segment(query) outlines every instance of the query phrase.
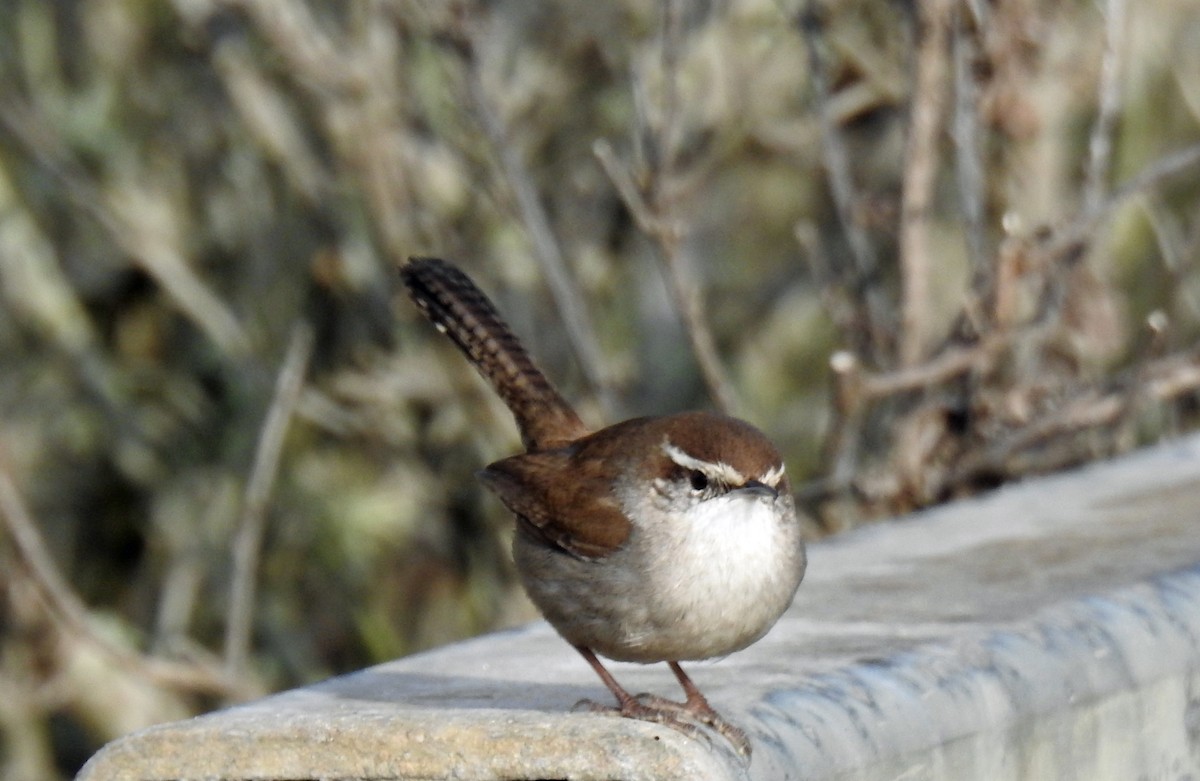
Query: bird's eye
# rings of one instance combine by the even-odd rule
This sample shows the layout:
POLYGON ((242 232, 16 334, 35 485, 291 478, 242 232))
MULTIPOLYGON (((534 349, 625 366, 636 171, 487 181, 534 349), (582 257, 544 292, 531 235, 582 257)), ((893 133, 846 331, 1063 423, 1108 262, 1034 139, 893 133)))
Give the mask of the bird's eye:
POLYGON ((692 470, 689 476, 690 484, 693 490, 698 491, 703 491, 708 487, 709 481, 707 477, 703 472, 696 470, 692 470))

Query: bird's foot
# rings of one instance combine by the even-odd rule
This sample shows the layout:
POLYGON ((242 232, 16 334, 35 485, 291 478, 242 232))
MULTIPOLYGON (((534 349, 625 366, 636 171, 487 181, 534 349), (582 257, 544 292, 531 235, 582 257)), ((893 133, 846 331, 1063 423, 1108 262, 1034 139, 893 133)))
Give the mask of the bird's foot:
POLYGON ((631 695, 615 680, 589 647, 577 645, 576 649, 589 663, 618 701, 618 707, 604 706, 586 699, 576 704, 576 710, 583 708, 596 712, 608 713, 661 724, 675 729, 691 737, 709 739, 700 726, 705 726, 722 735, 741 756, 748 760, 751 754, 751 743, 745 732, 724 719, 714 709, 675 660, 668 663, 686 693, 686 700, 681 703, 650 694, 631 695))
POLYGON ((721 735, 731 744, 738 754, 748 758, 751 754, 751 742, 744 731, 722 717, 706 703, 682 703, 648 693, 643 693, 631 698, 617 707, 603 705, 590 700, 584 700, 576 705, 576 709, 585 708, 594 712, 608 713, 665 725, 694 738, 707 737, 697 725, 704 725, 721 735))
POLYGON ((649 693, 642 693, 635 696, 637 703, 657 711, 677 714, 681 717, 706 725, 721 735, 730 742, 738 753, 746 757, 751 756, 751 743, 745 731, 723 718, 703 699, 679 702, 649 693))
POLYGON ((674 702, 675 708, 662 708, 640 702, 638 698, 631 698, 617 706, 609 706, 587 699, 577 702, 573 710, 586 710, 591 712, 607 714, 660 724, 671 728, 691 738, 708 742, 709 738, 693 715, 674 702))

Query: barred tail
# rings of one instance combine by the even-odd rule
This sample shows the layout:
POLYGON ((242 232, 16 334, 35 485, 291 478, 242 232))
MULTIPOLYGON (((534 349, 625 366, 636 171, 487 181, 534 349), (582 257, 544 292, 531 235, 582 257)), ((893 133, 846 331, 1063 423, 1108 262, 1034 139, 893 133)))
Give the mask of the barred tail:
POLYGON ((532 451, 560 446, 587 433, 587 429, 574 411, 538 368, 486 296, 467 275, 450 263, 436 258, 412 258, 399 271, 410 296, 418 307, 439 330, 449 336, 472 364, 493 387, 514 416, 526 449, 532 451))

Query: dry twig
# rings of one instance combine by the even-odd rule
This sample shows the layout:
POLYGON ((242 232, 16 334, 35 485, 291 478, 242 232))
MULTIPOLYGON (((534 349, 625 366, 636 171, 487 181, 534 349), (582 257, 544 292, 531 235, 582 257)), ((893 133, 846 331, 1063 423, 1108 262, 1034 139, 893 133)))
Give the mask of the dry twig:
POLYGON ((36 523, 19 490, 5 453, 0 449, 0 517, 16 552, 17 559, 40 596, 50 615, 73 636, 104 653, 117 664, 159 685, 190 691, 228 696, 236 696, 254 688, 247 682, 231 678, 219 669, 200 662, 178 662, 142 654, 115 641, 94 627, 87 607, 63 575, 48 550, 36 523))
MULTIPOLYGON (((662 119, 657 131, 658 166, 652 177, 649 211, 652 219, 638 218, 639 225, 655 242, 670 291, 711 399, 720 410, 729 414, 736 414, 738 407, 733 385, 721 361, 706 317, 703 293, 694 276, 685 249, 687 228, 678 212, 680 184, 679 145, 683 132, 679 102, 679 66, 682 33, 681 8, 679 0, 672 0, 664 5, 661 33, 661 60, 664 88, 662 119)), ((615 177, 616 159, 610 154, 600 158, 610 179, 615 177)), ((648 128, 636 128, 636 138, 648 138, 648 128)), ((626 203, 634 212, 647 212, 645 208, 639 209, 627 199, 626 203)), ((626 188, 621 192, 627 198, 632 191, 626 188)), ((635 88, 635 97, 646 92, 635 88)), ((641 111, 638 116, 645 117, 649 112, 641 111)))
POLYGON ((459 30, 456 50, 464 59, 469 100, 486 137, 499 160, 504 179, 516 201, 518 213, 529 237, 536 260, 545 278, 572 349, 589 384, 607 415, 613 415, 617 406, 601 350, 595 336, 596 331, 579 287, 568 271, 565 256, 526 164, 497 113, 485 88, 469 25, 464 19, 459 30))
POLYGON ((1200 163, 1200 144, 1194 144, 1162 156, 1144 167, 1135 175, 1111 192, 1089 211, 1082 212, 1066 225, 1056 231, 1046 244, 1045 251, 1048 255, 1057 257, 1073 251, 1087 244, 1090 236, 1111 212, 1139 193, 1200 163))
POLYGON ((1098 88, 1098 115, 1092 127, 1088 148, 1089 156, 1083 191, 1084 214, 1089 214, 1102 207, 1108 187, 1108 178, 1111 165, 1114 132, 1120 109, 1121 70, 1125 38, 1128 25, 1126 0, 1107 0, 1105 16, 1105 42, 1098 88))
POLYGON ((954 107, 952 133, 956 151, 956 170, 960 202, 965 224, 968 254, 973 273, 972 288, 977 294, 985 288, 988 263, 987 226, 985 220, 986 186, 979 117, 978 90, 973 70, 978 51, 976 36, 976 25, 969 24, 967 10, 960 5, 953 10, 952 52, 954 76, 954 107))
POLYGON ((659 122, 651 121, 645 85, 635 72, 632 78, 636 124, 633 132, 636 175, 617 156, 610 143, 602 139, 594 142, 593 153, 640 229, 651 241, 661 265, 674 306, 680 318, 710 398, 718 409, 729 414, 736 413, 738 405, 732 383, 721 361, 706 317, 703 294, 693 275, 686 251, 687 227, 679 212, 682 173, 679 169, 679 146, 683 132, 680 117, 678 74, 682 32, 680 3, 673 0, 663 5, 660 41, 663 93, 659 122), (635 184, 635 179, 647 182, 645 189, 635 184))
POLYGON ((231 679, 244 676, 250 646, 256 591, 256 579, 266 521, 266 506, 277 476, 284 440, 303 386, 313 345, 313 329, 303 320, 293 326, 286 353, 277 376, 274 396, 260 432, 252 469, 246 486, 241 517, 233 540, 229 614, 226 628, 224 652, 226 668, 231 679))
MULTIPOLYGON (((1022 457, 1034 464, 1038 462, 1032 455, 1044 448, 1053 459, 1041 458, 1037 471, 1055 466, 1060 467, 1080 460, 1080 455, 1067 445, 1054 446, 1056 442, 1068 442, 1085 431, 1119 423, 1138 394, 1122 389, 1105 393, 1096 391, 1078 394, 1069 402, 998 439, 982 449, 969 453, 951 470, 946 479, 947 486, 969 485, 980 475, 1003 474, 1011 480, 1026 472, 1015 461, 1022 457)), ((1154 401, 1166 401, 1178 395, 1200 389, 1200 367, 1189 366, 1168 376, 1154 378, 1145 390, 1144 397, 1154 401)), ((1147 367, 1147 374, 1152 377, 1161 373, 1168 363, 1147 367)))
POLYGON ((855 309, 856 315, 852 328, 843 335, 857 354, 864 356, 874 365, 881 366, 887 363, 885 305, 879 288, 873 282, 878 266, 877 252, 865 230, 855 217, 855 209, 858 198, 851 171, 848 153, 832 109, 830 81, 822 32, 823 25, 816 0, 810 0, 796 18, 796 23, 805 41, 809 56, 810 78, 815 98, 825 170, 838 221, 850 249, 850 263, 847 269, 838 274, 838 283, 846 292, 846 298, 855 309))
POLYGON ((930 307, 929 293, 931 262, 928 233, 930 212, 939 159, 937 148, 947 84, 948 60, 947 46, 952 10, 951 0, 923 0, 918 5, 918 28, 915 80, 908 132, 908 141, 902 190, 899 235, 899 258, 902 278, 901 291, 901 324, 899 356, 901 366, 911 366, 920 359, 928 326, 926 322, 930 307))
POLYGON ((250 350, 250 340, 236 316, 192 268, 178 243, 172 214, 145 182, 129 181, 106 189, 91 180, 62 143, 52 124, 38 113, 34 107, 6 91, 0 105, 0 124, 54 180, 58 182, 74 205, 97 222, 132 260, 160 284, 180 309, 225 352, 231 355, 244 355, 250 350))

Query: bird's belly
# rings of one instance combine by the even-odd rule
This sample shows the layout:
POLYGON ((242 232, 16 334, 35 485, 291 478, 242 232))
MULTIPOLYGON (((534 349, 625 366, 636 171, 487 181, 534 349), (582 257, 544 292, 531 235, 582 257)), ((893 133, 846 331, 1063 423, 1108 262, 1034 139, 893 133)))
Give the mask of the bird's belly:
POLYGON ((513 549, 525 588, 547 619, 571 643, 588 647, 614 660, 644 662, 696 660, 722 656, 746 647, 766 633, 790 603, 804 571, 804 556, 797 529, 780 528, 773 517, 752 517, 743 534, 731 535, 695 527, 664 538, 665 544, 647 546, 634 534, 627 546, 601 559, 582 561, 518 538, 513 549))

